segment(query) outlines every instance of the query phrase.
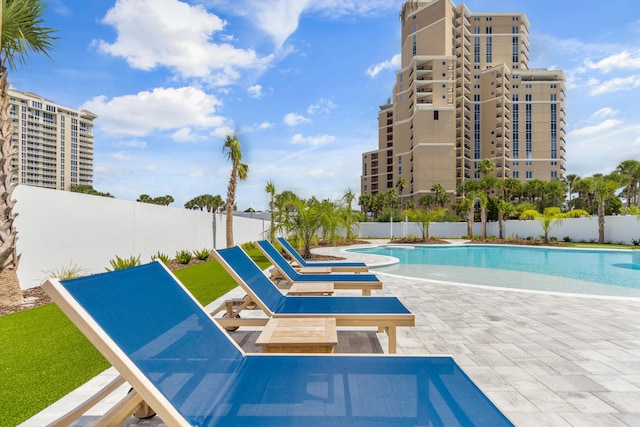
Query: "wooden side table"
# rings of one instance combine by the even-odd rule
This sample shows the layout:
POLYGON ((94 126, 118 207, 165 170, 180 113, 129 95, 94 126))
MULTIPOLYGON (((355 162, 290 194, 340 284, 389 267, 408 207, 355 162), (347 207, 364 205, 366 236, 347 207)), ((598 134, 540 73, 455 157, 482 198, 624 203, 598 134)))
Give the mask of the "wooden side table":
POLYGON ((332 295, 334 292, 334 284, 330 282, 315 282, 311 283, 295 283, 291 285, 287 292, 287 295, 294 296, 309 296, 328 295, 332 295))
POLYGON ((256 341, 256 345, 261 346, 264 353, 333 353, 334 349, 337 344, 337 337, 336 322, 335 318, 273 318, 268 321, 266 326, 256 341))

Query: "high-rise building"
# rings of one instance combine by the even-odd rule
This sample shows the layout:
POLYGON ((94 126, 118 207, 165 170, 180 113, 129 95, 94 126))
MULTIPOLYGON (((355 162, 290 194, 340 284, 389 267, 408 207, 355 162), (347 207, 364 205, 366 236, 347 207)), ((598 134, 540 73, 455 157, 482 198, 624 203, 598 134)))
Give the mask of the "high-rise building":
POLYGON ((18 149, 12 161, 18 172, 18 183, 61 190, 70 190, 73 185, 93 185, 93 155, 94 149, 93 121, 98 116, 86 110, 80 111, 58 105, 33 93, 24 92, 8 89, 10 107, 9 114, 14 128, 13 141, 18 149))
POLYGON ((374 195, 393 189, 401 177, 408 183, 401 195, 416 202, 424 194, 433 194, 431 187, 440 183, 454 199, 457 186, 467 180, 479 178, 477 167, 481 159, 489 159, 496 164, 496 176, 501 179, 512 177, 524 181, 534 179, 548 181, 555 178, 562 179, 565 171, 565 76, 560 70, 529 69, 529 22, 523 13, 471 13, 464 4, 457 6, 450 0, 409 0, 404 3, 400 16, 402 37, 401 62, 391 99, 379 109, 379 141, 377 150, 363 153, 362 162, 361 193, 374 195))

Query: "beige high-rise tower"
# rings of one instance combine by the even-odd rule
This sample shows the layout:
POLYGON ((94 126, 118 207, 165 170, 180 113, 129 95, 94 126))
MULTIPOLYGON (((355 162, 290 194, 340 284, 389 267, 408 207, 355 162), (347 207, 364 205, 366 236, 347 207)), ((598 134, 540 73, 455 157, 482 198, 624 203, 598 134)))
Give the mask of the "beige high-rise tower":
POLYGON ((490 159, 496 164, 498 178, 538 179, 546 181, 563 178, 565 170, 565 77, 561 70, 529 70, 529 22, 523 13, 497 13, 473 14, 463 5, 457 6, 450 0, 409 0, 404 3, 400 16, 402 36, 401 64, 391 100, 379 110, 379 145, 377 150, 364 153, 360 193, 374 195, 394 188, 400 178, 405 178, 407 185, 402 193, 403 199, 417 201, 423 194, 433 194, 431 187, 440 183, 454 198, 457 186, 466 180, 478 178, 477 165, 483 159, 490 159))
POLYGON ((93 185, 93 155, 94 149, 93 120, 98 116, 84 109, 80 111, 61 106, 36 94, 9 89, 10 106, 9 115, 14 126, 13 141, 18 148, 17 155, 11 160, 18 170, 18 183, 61 190, 70 190, 73 185, 93 185))

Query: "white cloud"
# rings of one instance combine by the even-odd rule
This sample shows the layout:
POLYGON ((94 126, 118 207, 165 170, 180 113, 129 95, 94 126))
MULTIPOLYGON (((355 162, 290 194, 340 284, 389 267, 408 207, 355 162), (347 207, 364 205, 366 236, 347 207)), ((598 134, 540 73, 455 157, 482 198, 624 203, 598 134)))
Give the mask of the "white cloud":
POLYGON ((614 119, 609 119, 596 125, 588 126, 578 129, 571 131, 568 135, 574 137, 581 136, 579 137, 588 136, 601 133, 608 130, 615 128, 621 125, 621 121, 614 119))
POLYGON ((226 23, 217 16, 209 13, 200 5, 193 6, 177 0, 119 0, 105 15, 103 22, 114 27, 117 33, 117 39, 112 43, 101 40, 96 42, 100 51, 118 57, 124 58, 131 67, 143 70, 151 70, 158 66, 164 66, 175 71, 179 75, 186 78, 201 78, 213 85, 227 85, 239 79, 238 69, 260 69, 265 67, 272 58, 258 58, 253 50, 238 49, 228 43, 212 43, 213 36, 222 31, 226 23))
POLYGON ((327 144, 334 141, 336 137, 329 135, 321 135, 315 136, 305 137, 301 134, 297 134, 293 136, 292 141, 293 144, 304 144, 314 146, 318 146, 327 144))
POLYGON ((198 139, 197 135, 192 134, 192 129, 189 127, 185 127, 178 130, 171 135, 174 140, 180 142, 192 142, 197 139, 198 139))
POLYGON ((592 95, 598 95, 611 93, 623 91, 630 91, 636 88, 640 87, 640 75, 635 75, 631 76, 625 77, 620 77, 614 78, 604 82, 596 84, 591 90, 590 93, 592 95))
POLYGON ((141 136, 157 130, 169 130, 182 128, 190 126, 206 128, 221 126, 226 121, 222 117, 215 115, 216 108, 222 104, 217 98, 193 87, 181 88, 157 88, 150 92, 144 91, 134 95, 126 95, 109 99, 105 96, 98 96, 84 103, 80 108, 92 111, 100 117, 96 122, 101 130, 109 134, 120 134, 141 136))
POLYGON ((593 115, 593 117, 598 118, 603 118, 607 117, 614 116, 618 113, 614 110, 612 108, 606 107, 596 111, 593 115))
POLYGON ((266 121, 262 123, 257 127, 262 130, 270 129, 275 127, 275 124, 266 121))
POLYGON ((133 159, 129 156, 125 154, 127 153, 121 152, 116 152, 118 153, 114 153, 112 157, 117 160, 122 160, 127 161, 133 159))
POLYGON ((396 54, 389 60, 375 64, 369 67, 366 72, 371 78, 375 78, 380 72, 387 70, 395 70, 401 67, 401 54, 396 54))
POLYGON ((295 113, 289 113, 284 116, 284 123, 289 126, 293 127, 306 123, 310 123, 311 119, 295 113))
POLYGON ((142 149, 147 148, 148 145, 147 142, 136 139, 126 141, 122 141, 118 143, 118 146, 121 146, 133 148, 140 148, 142 149))
POLYGON ((310 105, 307 109, 307 114, 312 115, 318 112, 323 113, 328 113, 337 107, 331 100, 321 98, 318 103, 310 105))
POLYGON ((253 0, 235 0, 231 3, 227 0, 209 0, 209 3, 245 17, 262 31, 271 37, 276 49, 280 49, 292 34, 297 30, 301 16, 305 13, 316 13, 329 18, 338 18, 351 15, 362 17, 362 16, 374 14, 380 11, 393 10, 399 10, 403 0, 370 0, 366 1, 354 0, 264 0, 257 2, 253 0))
POLYGON ((626 50, 619 53, 611 55, 599 61, 595 62, 588 60, 584 64, 591 69, 597 69, 604 73, 608 73, 615 69, 640 69, 640 51, 632 52, 626 50))
POLYGON ((259 99, 263 96, 262 90, 262 86, 258 84, 257 84, 247 88, 247 92, 253 97, 257 99, 259 99))

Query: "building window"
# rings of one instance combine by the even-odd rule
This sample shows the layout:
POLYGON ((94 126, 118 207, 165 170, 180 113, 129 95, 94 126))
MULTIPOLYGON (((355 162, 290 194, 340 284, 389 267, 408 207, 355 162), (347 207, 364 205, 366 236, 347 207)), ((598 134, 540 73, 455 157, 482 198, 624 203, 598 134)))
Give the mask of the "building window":
POLYGON ((433 113, 433 119, 435 120, 439 120, 439 111, 437 110, 436 109, 433 113))
POLYGON ((486 61, 487 63, 491 63, 492 61, 492 37, 488 36, 486 38, 486 61))
POLYGON ((551 178, 553 179, 557 179, 558 177, 557 171, 551 171, 551 178))
POLYGON ((532 171, 526 171, 526 179, 531 179, 532 177, 532 171))

